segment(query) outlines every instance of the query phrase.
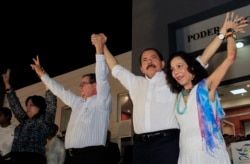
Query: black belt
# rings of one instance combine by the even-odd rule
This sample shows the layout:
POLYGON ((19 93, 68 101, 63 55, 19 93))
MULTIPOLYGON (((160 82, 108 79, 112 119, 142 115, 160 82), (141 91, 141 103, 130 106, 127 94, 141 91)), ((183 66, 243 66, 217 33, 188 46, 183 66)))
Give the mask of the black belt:
POLYGON ((160 137, 169 137, 179 135, 180 130, 178 129, 167 129, 169 130, 165 130, 153 132, 140 134, 136 134, 134 135, 134 139, 138 139, 144 141, 148 141, 152 139, 154 139, 160 137))
POLYGON ((69 155, 69 156, 73 157, 71 156, 76 156, 81 154, 82 153, 88 152, 91 151, 98 151, 103 150, 106 148, 103 146, 88 146, 90 147, 78 148, 72 148, 66 149, 66 151, 69 155))

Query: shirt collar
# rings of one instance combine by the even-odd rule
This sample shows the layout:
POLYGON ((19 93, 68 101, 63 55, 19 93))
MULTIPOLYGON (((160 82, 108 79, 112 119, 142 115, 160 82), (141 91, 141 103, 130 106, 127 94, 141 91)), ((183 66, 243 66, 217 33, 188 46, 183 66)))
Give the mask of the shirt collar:
POLYGON ((147 79, 151 82, 155 83, 163 79, 165 79, 165 73, 162 71, 158 72, 155 73, 155 74, 151 79, 149 78, 145 75, 146 79, 147 79))

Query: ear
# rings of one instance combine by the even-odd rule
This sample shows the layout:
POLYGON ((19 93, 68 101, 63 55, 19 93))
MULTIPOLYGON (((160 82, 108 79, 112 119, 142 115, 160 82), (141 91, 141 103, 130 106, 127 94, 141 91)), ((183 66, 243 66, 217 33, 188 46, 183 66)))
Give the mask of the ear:
POLYGON ((191 80, 194 80, 195 76, 196 75, 192 74, 191 80))
POLYGON ((144 75, 144 72, 142 66, 140 66, 140 70, 144 75))
POLYGON ((96 90, 96 87, 97 83, 94 83, 91 85, 92 89, 96 90))
POLYGON ((165 65, 165 61, 163 60, 161 61, 162 69, 164 69, 165 65))

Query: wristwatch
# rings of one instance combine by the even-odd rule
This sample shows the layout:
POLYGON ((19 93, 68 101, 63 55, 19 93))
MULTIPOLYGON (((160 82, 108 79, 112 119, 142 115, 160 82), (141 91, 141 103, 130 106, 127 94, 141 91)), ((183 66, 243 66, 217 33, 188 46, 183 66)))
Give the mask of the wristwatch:
POLYGON ((233 37, 236 41, 237 38, 235 34, 231 34, 226 36, 228 38, 229 37, 233 37))
POLYGON ((224 40, 225 39, 225 35, 221 33, 219 33, 218 37, 220 40, 224 40))

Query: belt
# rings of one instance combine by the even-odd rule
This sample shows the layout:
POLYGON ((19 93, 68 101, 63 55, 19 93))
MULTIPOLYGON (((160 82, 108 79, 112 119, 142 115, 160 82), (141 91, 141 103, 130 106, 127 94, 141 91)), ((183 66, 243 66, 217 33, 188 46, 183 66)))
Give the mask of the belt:
POLYGON ((101 145, 102 146, 92 146, 81 148, 72 148, 66 149, 66 152, 68 152, 69 156, 72 156, 70 157, 80 155, 82 153, 92 151, 99 151, 105 148, 105 147, 101 145))
POLYGON ((143 141, 147 141, 160 137, 169 137, 179 135, 180 130, 178 129, 167 129, 169 130, 165 130, 153 132, 140 134, 136 134, 134 135, 134 139, 142 140, 143 141))

